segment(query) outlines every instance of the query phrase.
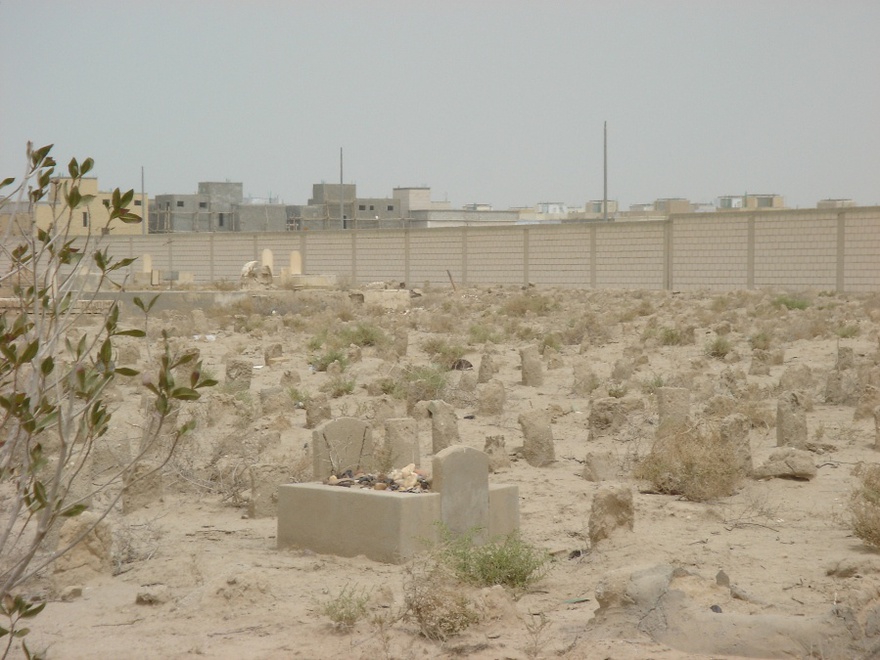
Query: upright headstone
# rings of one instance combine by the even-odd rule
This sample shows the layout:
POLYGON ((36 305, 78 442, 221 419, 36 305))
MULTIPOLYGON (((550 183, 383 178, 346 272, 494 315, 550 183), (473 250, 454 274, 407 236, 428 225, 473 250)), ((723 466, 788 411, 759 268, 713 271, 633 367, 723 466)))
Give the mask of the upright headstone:
POLYGON ((431 417, 432 427, 432 453, 436 454, 459 441, 459 435, 458 431, 457 420, 453 406, 441 400, 433 400, 428 403, 427 409, 431 417))
POLYGON ((690 393, 687 388, 667 387, 659 387, 657 392, 659 419, 657 434, 661 436, 674 435, 682 432, 687 428, 690 402, 690 393))
POLYGON ((385 442, 387 457, 391 469, 403 467, 410 464, 420 467, 420 452, 417 421, 409 417, 403 418, 390 418, 385 420, 385 442))
POLYGON ((754 469, 749 440, 749 432, 751 424, 747 416, 741 413, 735 413, 724 418, 721 422, 719 429, 720 441, 732 449, 739 471, 745 476, 751 475, 754 469))
POLYGON ((488 456, 484 453, 468 447, 457 445, 446 448, 434 456, 432 463, 432 488, 441 494, 441 521, 453 535, 472 533, 475 541, 479 544, 487 539, 489 523, 489 494, 488 483, 489 461, 488 456))
POLYGON ((323 422, 331 419, 331 409, 329 399, 324 395, 311 398, 304 404, 306 413, 306 428, 315 428, 323 422))
POLYGON ((593 497, 588 527, 591 545, 594 546, 600 541, 611 537, 617 530, 632 531, 634 527, 634 511, 632 490, 628 487, 620 484, 610 484, 601 488, 593 497))
POLYGON ((532 410, 520 414, 518 420, 521 426, 524 437, 523 453, 527 462, 534 467, 544 467, 555 461, 555 451, 551 425, 551 417, 548 411, 542 410, 532 410))
POLYGON ((226 384, 229 389, 240 391, 249 390, 253 373, 253 363, 249 360, 238 358, 230 358, 226 364, 226 384))
POLYGON ((491 353, 487 352, 482 355, 478 372, 478 383, 486 383, 490 381, 499 370, 491 353))
POLYGON ((786 391, 780 395, 777 405, 777 417, 776 424, 777 446, 781 447, 786 446, 801 449, 805 448, 808 438, 807 434, 806 411, 803 405, 799 394, 792 391, 786 391))
POLYGON ((506 392, 503 384, 500 380, 492 379, 486 383, 479 386, 478 391, 478 409, 481 414, 496 415, 503 413, 506 399, 506 392))
POLYGON ((361 471, 368 472, 373 469, 373 443, 370 425, 356 418, 343 417, 325 423, 313 431, 312 445, 313 461, 313 474, 315 479, 322 480, 332 475, 340 475, 349 470, 354 474, 361 471))
POLYGON ((275 517, 277 513, 278 491, 279 485, 288 481, 290 469, 287 465, 267 464, 254 464, 249 467, 251 490, 251 495, 248 505, 248 515, 251 519, 270 517, 275 517))
POLYGON ((495 472, 500 469, 507 468, 511 466, 510 458, 506 449, 505 436, 501 435, 487 436, 485 442, 484 451, 487 455, 489 459, 489 468, 491 472, 495 472))
POLYGON ((543 367, 538 347, 533 345, 524 348, 520 350, 522 373, 522 385, 537 387, 543 385, 543 367))
POLYGON ((875 426, 875 439, 874 448, 880 451, 880 406, 878 406, 873 409, 873 414, 875 426))

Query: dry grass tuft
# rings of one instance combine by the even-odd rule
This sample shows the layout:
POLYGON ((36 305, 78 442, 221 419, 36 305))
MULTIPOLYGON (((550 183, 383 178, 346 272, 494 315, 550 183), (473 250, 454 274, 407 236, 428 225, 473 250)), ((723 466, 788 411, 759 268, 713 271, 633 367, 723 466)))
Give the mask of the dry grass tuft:
POLYGON ((681 496, 692 501, 699 502, 712 500, 733 494, 741 478, 733 448, 721 441, 715 429, 690 428, 683 432, 657 439, 648 455, 638 463, 633 473, 634 478, 649 482, 656 492, 681 496))

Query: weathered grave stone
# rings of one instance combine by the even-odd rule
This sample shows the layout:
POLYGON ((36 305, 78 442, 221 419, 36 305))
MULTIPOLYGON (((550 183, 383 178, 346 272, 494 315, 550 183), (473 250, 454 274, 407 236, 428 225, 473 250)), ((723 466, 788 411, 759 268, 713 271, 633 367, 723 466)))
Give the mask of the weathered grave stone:
POLYGON ((278 342, 274 342, 267 345, 264 350, 264 363, 267 365, 283 357, 283 353, 282 344, 278 342))
POLYGON ((299 373, 296 369, 288 368, 283 371, 280 378, 279 385, 287 388, 295 386, 301 382, 301 377, 299 373))
POLYGON ((506 399, 506 392, 503 384, 500 380, 492 379, 491 380, 479 386, 478 395, 478 409, 481 414, 496 415, 503 413, 506 399))
POLYGON ((634 511, 632 490, 628 487, 620 484, 609 484, 600 488, 593 498, 589 520, 589 538, 593 548, 600 541, 610 538, 619 530, 632 532, 634 525, 634 511))
POLYGON ((261 411, 263 415, 286 411, 293 407, 293 403, 287 392, 279 385, 260 389, 259 395, 261 411))
POLYGON ((811 480, 817 475, 817 471, 812 454, 808 451, 791 447, 783 447, 772 452, 765 463, 755 468, 751 477, 757 480, 775 477, 780 478, 811 480))
POLYGON ((592 401, 589 419, 590 440, 595 440, 605 435, 614 433, 621 429, 631 414, 644 411, 644 402, 641 398, 629 397, 620 398, 610 397, 602 397, 592 401))
POLYGON ((744 475, 751 475, 753 471, 753 463, 749 441, 750 421, 743 413, 735 413, 724 418, 721 422, 719 429, 719 434, 721 442, 732 448, 739 471, 744 475))
POLYGON ((880 451, 880 406, 878 406, 873 409, 873 415, 875 427, 875 439, 874 448, 880 451))
POLYGON ((595 390, 599 382, 598 377, 592 369, 590 363, 580 358, 573 366, 573 378, 572 391, 576 396, 587 397, 595 390))
POLYGON ((852 347, 840 346, 838 349, 836 364, 836 369, 839 371, 851 369, 855 366, 855 355, 852 347))
POLYGON ((99 520, 99 515, 91 511, 85 511, 79 515, 65 520, 61 526, 57 545, 58 549, 65 548, 84 534, 83 538, 66 553, 62 555, 54 562, 53 569, 54 574, 52 580, 58 590, 71 585, 81 585, 102 574, 110 574, 112 570, 112 534, 110 524, 105 520, 99 520), (95 528, 86 533, 91 526, 95 528))
POLYGON ((520 350, 522 374, 521 383, 526 386, 540 387, 543 383, 543 367, 538 347, 536 346, 529 346, 520 350))
POLYGON ((511 464, 509 455, 506 448, 505 436, 501 435, 495 436, 487 436, 485 441, 484 452, 489 458, 489 471, 495 472, 501 469, 510 467, 511 464))
POLYGON ((314 430, 312 438, 313 475, 316 480, 323 480, 332 475, 340 475, 349 469, 354 473, 361 471, 370 472, 373 468, 373 444, 371 426, 357 418, 344 417, 326 422, 314 430))
POLYGON ((225 370, 226 378, 226 385, 230 390, 241 391, 249 390, 253 372, 253 363, 249 360, 238 358, 232 358, 227 361, 225 370))
POLYGON ((136 465, 134 469, 126 480, 122 497, 123 513, 127 514, 145 507, 161 499, 164 494, 164 486, 160 467, 160 463, 141 459, 136 465))
POLYGON ((866 367, 860 371, 859 384, 859 389, 854 416, 854 420, 858 420, 870 417, 873 413, 874 408, 880 405, 880 366, 866 367))
POLYGON ((559 351, 551 347, 545 347, 543 356, 549 370, 554 370, 563 367, 565 363, 559 351))
POLYGON ((306 428, 315 428, 323 422, 331 418, 331 408, 329 399, 326 396, 321 395, 310 398, 305 404, 306 418, 306 428))
POLYGON ((593 482, 608 481, 612 481, 617 479, 618 467, 618 462, 616 457, 612 452, 596 453, 590 453, 586 454, 582 476, 585 480, 593 482))
POLYGON ((402 418, 389 418, 384 421, 385 435, 385 460, 388 464, 387 469, 400 468, 410 464, 420 467, 421 463, 417 421, 409 417, 402 418))
POLYGON ((792 391, 786 391, 781 394, 777 403, 777 415, 776 424, 777 446, 781 447, 785 446, 799 448, 805 448, 808 439, 807 432, 806 412, 799 394, 792 391))
POLYGON ((542 410, 532 410, 520 414, 518 420, 521 426, 524 437, 523 454, 527 462, 534 467, 544 467, 555 461, 555 450, 551 424, 551 418, 549 412, 542 410))
POLYGON ((394 330, 393 339, 393 349, 395 354, 400 357, 406 356, 408 349, 408 331, 403 328, 398 328, 394 330))
POLYGON ((487 383, 494 377, 498 370, 495 360, 492 354, 487 352, 482 355, 478 372, 478 383, 487 383))
POLYGON ((288 481, 290 470, 288 466, 269 463, 250 465, 249 469, 251 496, 248 505, 248 515, 251 519, 270 517, 275 517, 277 513, 278 489, 279 485, 288 481))
POLYGON ((436 454, 459 441, 459 435, 456 417, 454 407, 442 400, 433 400, 428 403, 427 409, 431 417, 432 429, 432 453, 436 454))
POLYGON ((689 424, 690 392, 687 388, 669 387, 659 387, 657 391, 659 421, 657 435, 661 436, 674 435, 685 431, 689 424))
POLYGON ((480 543, 486 541, 489 527, 489 492, 488 483, 489 461, 488 456, 484 453, 468 447, 458 445, 444 448, 432 460, 432 488, 441 494, 441 521, 453 535, 473 533, 475 542, 480 543))
POLYGON ((751 361, 749 371, 749 375, 762 376, 770 375, 771 359, 771 355, 769 351, 757 348, 752 350, 751 357, 751 361))
POLYGON ((825 403, 835 405, 856 405, 858 398, 858 376, 854 370, 840 370, 836 369, 830 371, 827 378, 824 396, 825 403))

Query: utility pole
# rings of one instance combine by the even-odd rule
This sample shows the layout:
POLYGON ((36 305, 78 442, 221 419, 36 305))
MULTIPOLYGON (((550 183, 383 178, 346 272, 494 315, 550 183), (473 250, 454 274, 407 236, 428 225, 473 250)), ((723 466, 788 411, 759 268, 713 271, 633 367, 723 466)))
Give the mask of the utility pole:
POLYGON ((341 226, 343 229, 347 229, 344 216, 343 182, 343 149, 344 148, 340 147, 340 187, 339 191, 340 199, 340 216, 341 226))
POLYGON ((142 234, 148 234, 149 215, 147 211, 147 206, 144 188, 144 168, 142 165, 141 170, 141 203, 142 211, 141 209, 142 221, 142 234))
POLYGON ((607 206, 608 202, 607 175, 607 121, 604 121, 604 128, 603 153, 603 221, 608 221, 608 214, 607 206))

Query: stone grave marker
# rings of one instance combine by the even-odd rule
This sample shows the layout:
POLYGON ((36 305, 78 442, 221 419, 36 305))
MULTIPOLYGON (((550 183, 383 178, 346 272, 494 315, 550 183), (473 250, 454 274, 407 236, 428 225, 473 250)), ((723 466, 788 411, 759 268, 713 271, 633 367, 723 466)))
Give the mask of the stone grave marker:
POLYGON ((373 448, 372 431, 370 425, 356 418, 344 417, 326 422, 313 431, 312 449, 313 459, 313 475, 316 480, 323 480, 332 475, 338 475, 348 470, 370 472, 373 468, 373 448))

